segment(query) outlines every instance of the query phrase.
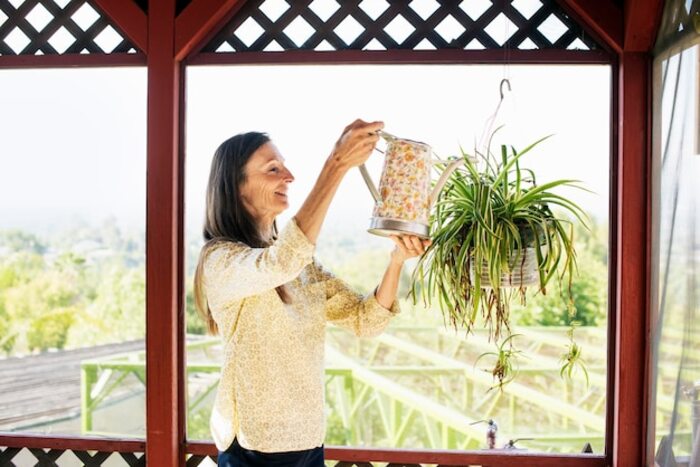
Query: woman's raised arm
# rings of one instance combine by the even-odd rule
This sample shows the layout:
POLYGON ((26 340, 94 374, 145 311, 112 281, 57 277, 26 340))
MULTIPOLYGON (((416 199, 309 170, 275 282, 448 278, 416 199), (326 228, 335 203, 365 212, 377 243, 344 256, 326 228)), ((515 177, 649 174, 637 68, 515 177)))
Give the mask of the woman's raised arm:
POLYGON ((345 174, 352 168, 360 165, 368 159, 379 138, 377 131, 383 128, 384 124, 380 122, 367 123, 361 120, 357 120, 345 128, 341 136, 336 143, 331 154, 325 163, 313 188, 295 217, 297 224, 309 241, 315 244, 330 204, 345 174))

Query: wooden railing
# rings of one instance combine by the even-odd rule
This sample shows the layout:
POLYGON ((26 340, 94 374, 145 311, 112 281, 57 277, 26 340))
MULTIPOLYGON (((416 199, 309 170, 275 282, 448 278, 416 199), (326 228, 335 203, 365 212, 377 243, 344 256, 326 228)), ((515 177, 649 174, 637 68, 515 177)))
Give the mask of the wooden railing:
MULTIPOLYGON (((325 451, 326 465, 336 467, 370 467, 381 465, 391 467, 452 466, 497 467, 523 466, 528 467, 603 467, 607 465, 604 455, 545 455, 501 450, 497 452, 479 451, 455 451, 388 449, 363 449, 343 447, 327 447, 325 451)), ((86 467, 100 467, 109 459, 111 466, 120 461, 123 466, 134 467, 146 465, 144 440, 110 439, 101 439, 78 437, 49 437, 34 435, 22 435, 0 434, 0 466, 20 466, 31 465, 50 466, 75 465, 75 458, 86 467)), ((215 463, 217 451, 213 444, 204 442, 193 442, 185 444, 186 467, 197 467, 208 458, 215 463)), ((160 467, 157 462, 150 462, 150 466, 160 467)))

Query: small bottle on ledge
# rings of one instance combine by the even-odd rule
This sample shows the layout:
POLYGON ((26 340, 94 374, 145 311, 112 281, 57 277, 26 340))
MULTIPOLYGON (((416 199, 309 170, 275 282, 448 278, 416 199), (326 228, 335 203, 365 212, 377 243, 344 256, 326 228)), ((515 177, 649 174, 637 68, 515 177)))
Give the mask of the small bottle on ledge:
POLYGON ((486 433, 486 438, 488 449, 496 449, 496 441, 498 426, 493 419, 490 419, 487 421, 488 425, 486 433))

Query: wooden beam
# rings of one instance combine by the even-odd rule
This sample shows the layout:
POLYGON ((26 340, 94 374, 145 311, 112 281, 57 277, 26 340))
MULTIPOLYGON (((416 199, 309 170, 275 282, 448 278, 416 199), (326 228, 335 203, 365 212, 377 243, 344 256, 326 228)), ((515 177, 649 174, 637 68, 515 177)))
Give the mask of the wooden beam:
POLYGON ((631 52, 646 52, 650 51, 654 44, 660 23, 664 4, 663 0, 638 0, 630 1, 628 0, 625 5, 624 14, 624 50, 631 52))
MULTIPOLYGON (((504 54, 502 50, 445 50, 388 50, 378 51, 350 50, 328 51, 292 50, 275 52, 199 53, 188 61, 188 65, 257 64, 327 64, 331 65, 348 64, 449 64, 459 63, 480 64, 504 64, 504 54)), ((611 64, 614 56, 605 51, 599 50, 583 51, 577 50, 539 49, 537 50, 513 50, 508 52, 508 63, 545 64, 611 64)))
POLYGON ((67 435, 55 436, 47 436, 40 434, 23 433, 19 434, 3 433, 0 437, 0 446, 5 447, 46 449, 69 450, 89 450, 109 452, 121 452, 144 453, 146 446, 144 440, 111 438, 107 439, 103 438, 91 438, 83 436, 71 436, 67 435))
POLYGON ((136 4, 133 0, 93 0, 96 5, 111 21, 118 29, 124 33, 127 37, 137 48, 143 52, 147 50, 148 45, 147 36, 147 18, 145 14, 136 4))
POLYGON ((621 10, 610 0, 559 0, 560 5, 570 14, 590 33, 598 40, 615 52, 620 53, 623 49, 623 15, 621 10))
POLYGON ((122 53, 116 54, 76 54, 54 55, 8 55, 0 56, 0 69, 15 69, 28 68, 32 69, 49 68, 82 67, 82 68, 95 67, 143 66, 146 65, 146 55, 139 53, 130 54, 122 53))
POLYGON ((361 462, 388 462, 395 465, 437 464, 441 466, 460 466, 471 465, 496 466, 514 466, 518 465, 530 467, 602 467, 607 465, 603 456, 580 455, 574 454, 551 454, 512 452, 501 449, 491 452, 485 449, 480 451, 420 450, 404 449, 362 449, 343 447, 329 447, 325 449, 325 459, 338 460, 341 464, 348 463, 357 465, 361 462))
POLYGON ((616 254, 616 281, 617 285, 614 384, 614 402, 617 409, 613 411, 612 442, 612 453, 613 465, 620 467, 644 465, 643 458, 646 439, 647 387, 645 354, 648 341, 649 272, 650 236, 648 191, 650 175, 650 157, 649 130, 651 59, 647 52, 625 53, 620 55, 618 82, 619 104, 617 179, 616 254))
POLYGON ((180 379, 184 377, 179 360, 185 340, 181 335, 180 292, 182 242, 181 170, 179 155, 180 130, 181 126, 180 101, 182 93, 182 66, 173 58, 176 0, 149 0, 148 31, 147 185, 146 264, 146 365, 147 457, 149 464, 167 467, 184 466, 184 419, 180 413, 185 408, 180 406, 184 398, 180 393, 183 386, 180 379))
POLYGON ((182 61, 187 57, 198 52, 206 43, 238 10, 246 2, 243 0, 194 0, 177 16, 175 31, 175 58, 182 61))
MULTIPOLYGON (((397 449, 385 448, 375 449, 333 446, 327 446, 325 450, 325 460, 330 461, 339 461, 343 463, 355 463, 363 465, 367 462, 386 462, 399 465, 436 464, 447 466, 484 465, 496 466, 519 465, 530 467, 602 467, 608 465, 603 455, 588 455, 525 453, 518 451, 510 452, 502 450, 495 452, 490 452, 486 450, 476 451, 470 451, 413 449, 397 449)), ((207 442, 188 442, 186 452, 190 454, 215 458, 218 452, 213 443, 207 442)))

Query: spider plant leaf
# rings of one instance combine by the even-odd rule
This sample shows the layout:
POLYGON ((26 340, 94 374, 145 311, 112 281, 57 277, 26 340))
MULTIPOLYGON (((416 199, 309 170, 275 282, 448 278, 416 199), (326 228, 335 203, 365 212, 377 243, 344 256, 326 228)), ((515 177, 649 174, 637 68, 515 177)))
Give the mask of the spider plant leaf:
POLYGON ((522 157, 539 144, 553 135, 548 135, 536 141, 525 148, 512 157, 510 159, 506 165, 502 167, 500 172, 494 181, 496 183, 500 183, 501 178, 505 177, 505 173, 522 157))
POLYGON ((504 168, 508 165, 508 157, 507 148, 505 145, 501 145, 501 154, 503 171, 502 184, 502 192, 505 198, 509 197, 508 196, 508 170, 504 168))

